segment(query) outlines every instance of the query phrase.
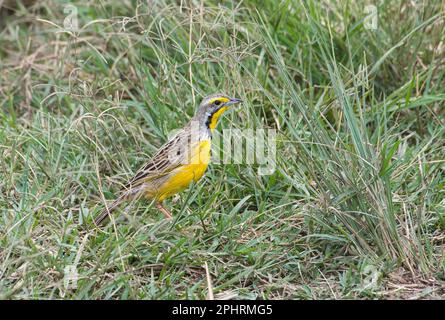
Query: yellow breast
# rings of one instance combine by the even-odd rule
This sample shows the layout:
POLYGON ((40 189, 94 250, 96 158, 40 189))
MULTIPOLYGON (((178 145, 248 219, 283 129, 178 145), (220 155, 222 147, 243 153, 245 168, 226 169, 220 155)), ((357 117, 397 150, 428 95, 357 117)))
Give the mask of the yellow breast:
POLYGON ((199 142, 198 146, 192 150, 190 159, 188 163, 184 164, 172 171, 169 179, 164 183, 160 187, 157 191, 157 197, 159 201, 163 201, 166 198, 170 197, 186 188, 192 181, 198 181, 204 174, 210 161, 211 153, 211 140, 204 140, 199 142))

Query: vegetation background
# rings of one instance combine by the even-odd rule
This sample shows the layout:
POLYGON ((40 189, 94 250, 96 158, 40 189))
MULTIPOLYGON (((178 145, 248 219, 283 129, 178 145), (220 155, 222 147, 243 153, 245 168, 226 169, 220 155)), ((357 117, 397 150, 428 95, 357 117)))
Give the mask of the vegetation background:
POLYGON ((0 1, 0 175, 0 298, 27 299, 206 299, 332 299, 443 298, 445 279, 445 159, 445 88, 444 1, 436 1, 170 1, 47 1, 0 1), (92 218, 136 170, 167 139, 168 133, 188 122, 202 96, 222 90, 245 101, 239 110, 226 116, 218 128, 273 128, 277 130, 277 170, 270 176, 258 176, 256 166, 238 164, 212 165, 204 180, 168 203, 175 217, 171 224, 146 201, 134 202, 125 219, 117 218, 104 230, 94 229, 92 218), (78 30, 65 24, 77 17, 78 30), (374 7, 378 13, 377 21, 368 15, 374 7))

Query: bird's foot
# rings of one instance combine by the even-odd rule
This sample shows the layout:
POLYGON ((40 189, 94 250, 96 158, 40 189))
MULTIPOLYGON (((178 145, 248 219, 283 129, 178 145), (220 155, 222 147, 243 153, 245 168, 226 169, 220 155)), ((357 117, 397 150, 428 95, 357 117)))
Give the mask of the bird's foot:
POLYGON ((161 211, 168 220, 172 219, 172 215, 169 210, 167 210, 164 206, 163 207, 161 203, 156 203, 156 208, 161 211))

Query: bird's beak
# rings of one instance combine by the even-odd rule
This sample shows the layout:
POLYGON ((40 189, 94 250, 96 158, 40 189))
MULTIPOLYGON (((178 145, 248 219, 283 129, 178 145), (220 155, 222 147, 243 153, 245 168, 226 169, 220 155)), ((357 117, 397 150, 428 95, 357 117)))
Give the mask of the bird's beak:
POLYGON ((237 98, 232 98, 227 102, 226 101, 225 106, 229 106, 242 102, 242 100, 237 98))

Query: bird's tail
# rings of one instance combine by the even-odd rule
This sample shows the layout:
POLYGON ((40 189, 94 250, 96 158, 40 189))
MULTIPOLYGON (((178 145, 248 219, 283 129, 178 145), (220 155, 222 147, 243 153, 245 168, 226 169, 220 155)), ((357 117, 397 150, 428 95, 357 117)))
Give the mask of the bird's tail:
POLYGON ((125 199, 125 198, 126 197, 122 196, 113 201, 113 202, 110 206, 106 206, 99 216, 96 217, 94 221, 95 225, 100 226, 108 219, 111 214, 125 199))

